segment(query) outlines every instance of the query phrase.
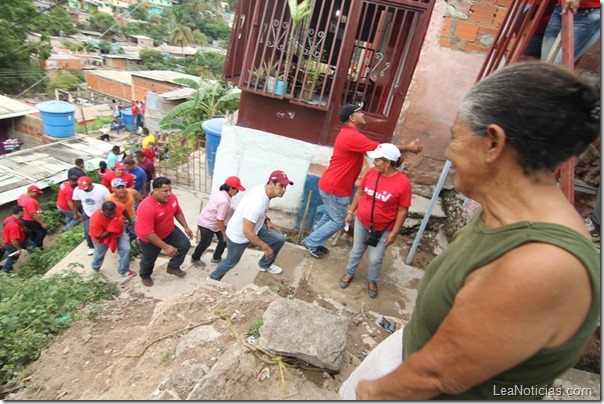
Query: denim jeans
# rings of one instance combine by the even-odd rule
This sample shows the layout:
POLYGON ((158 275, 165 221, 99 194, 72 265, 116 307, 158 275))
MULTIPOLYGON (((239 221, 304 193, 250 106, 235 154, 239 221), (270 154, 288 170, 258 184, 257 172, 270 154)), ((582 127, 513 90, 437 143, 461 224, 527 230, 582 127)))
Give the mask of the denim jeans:
POLYGON ((325 192, 319 189, 319 193, 325 205, 325 212, 316 226, 315 230, 307 237, 303 240, 303 244, 308 248, 314 249, 322 246, 338 231, 344 226, 348 208, 351 200, 350 197, 339 197, 325 192))
MULTIPOLYGON (((117 252, 120 258, 119 259, 118 274, 122 275, 127 273, 129 269, 129 255, 131 247, 129 238, 127 233, 123 232, 118 241, 118 245, 117 252)), ((91 266, 93 270, 98 271, 101 267, 103 263, 105 255, 109 247, 107 244, 101 244, 94 242, 94 254, 92 260, 91 266)))
MULTIPOLYGON (((221 261, 213 272, 209 276, 211 279, 220 281, 228 271, 237 265, 249 243, 238 244, 233 242, 227 237, 227 257, 221 261)), ((274 254, 272 260, 267 260, 264 255, 259 261, 258 264, 259 267, 266 268, 270 267, 276 259, 286 240, 285 235, 274 230, 268 231, 265 224, 259 231, 258 236, 261 240, 268 244, 273 251, 274 254)))
POLYGON ((94 245, 92 239, 89 234, 90 227, 89 223, 90 219, 91 218, 84 213, 81 213, 81 216, 84 229, 85 237, 86 242, 89 249, 93 249, 94 245))
MULTIPOLYGON (((18 260, 19 257, 15 258, 8 256, 3 267, 3 270, 7 273, 12 272, 14 263, 18 260)), ((30 239, 26 239, 21 245, 21 248, 30 251, 36 248, 36 244, 30 239)), ((18 250, 11 244, 4 244, 4 247, 8 255, 13 253, 18 250)))
POLYGON ((224 251, 226 247, 226 242, 223 235, 221 231, 214 232, 207 228, 197 225, 201 233, 201 239, 196 248, 192 256, 192 260, 199 260, 204 252, 210 245, 213 239, 213 237, 215 234, 218 240, 218 244, 214 252, 213 257, 214 260, 221 260, 224 251))
POLYGON ((81 219, 74 219, 73 212, 72 210, 65 210, 58 208, 64 215, 66 221, 66 225, 63 229, 64 232, 69 230, 75 226, 79 223, 80 223, 81 219))
POLYGON ((390 232, 391 231, 384 231, 376 247, 369 246, 363 243, 367 238, 369 230, 355 217, 354 230, 354 240, 352 249, 349 254, 349 261, 346 268, 346 273, 351 276, 354 276, 357 268, 366 250, 369 249, 368 262, 368 280, 371 282, 377 282, 381 272, 384 257, 386 249, 385 241, 390 232))
POLYGON ((47 230, 42 227, 38 222, 34 221, 22 220, 24 226, 29 232, 28 238, 35 243, 36 247, 43 249, 43 240, 47 234, 47 230))
MULTIPOLYGON (((593 9, 578 9, 574 17, 574 55, 575 61, 589 50, 600 38, 600 8, 593 9)), ((541 56, 541 60, 546 60, 556 38, 561 29, 562 24, 561 19, 561 7, 558 3, 555 8, 544 34, 541 56)), ((562 53, 560 49, 553 62, 560 65, 562 58, 562 53)))
MULTIPOLYGON (((175 227, 171 234, 162 240, 178 250, 178 255, 171 258, 167 266, 173 269, 179 269, 183 262, 189 250, 191 244, 189 239, 180 228, 175 227)), ((154 268, 155 262, 162 249, 149 242, 145 242, 139 239, 141 247, 141 251, 142 255, 140 263, 140 278, 147 278, 151 276, 154 268)))

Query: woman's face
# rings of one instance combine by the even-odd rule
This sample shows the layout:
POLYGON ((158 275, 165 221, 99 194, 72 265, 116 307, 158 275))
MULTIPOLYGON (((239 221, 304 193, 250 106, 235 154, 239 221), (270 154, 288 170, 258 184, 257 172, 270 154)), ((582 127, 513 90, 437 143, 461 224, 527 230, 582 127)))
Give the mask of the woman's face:
POLYGON ((232 197, 233 197, 239 193, 239 189, 231 187, 229 191, 228 190, 228 194, 232 197))
POLYGON ((373 162, 375 168, 377 172, 381 174, 385 174, 387 169, 390 165, 390 161, 384 158, 375 158, 373 162))
POLYGON ((454 188, 469 198, 472 193, 472 191, 484 181, 487 180, 483 178, 486 168, 483 163, 482 154, 485 139, 475 135, 469 125, 460 120, 458 117, 450 129, 451 133, 451 140, 445 153, 445 157, 451 161, 457 172, 454 182, 454 188))

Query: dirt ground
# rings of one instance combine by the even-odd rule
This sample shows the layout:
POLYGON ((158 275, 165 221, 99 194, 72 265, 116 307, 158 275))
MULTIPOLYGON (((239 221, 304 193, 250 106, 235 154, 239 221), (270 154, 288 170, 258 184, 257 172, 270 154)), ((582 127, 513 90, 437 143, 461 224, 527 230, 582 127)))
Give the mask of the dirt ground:
MULTIPOLYGON (((384 274, 378 299, 369 299, 365 284, 359 280, 344 291, 336 287, 347 259, 348 242, 342 239, 327 258, 320 260, 309 259, 306 251, 298 246, 290 246, 282 260, 299 268, 282 277, 259 272, 252 284, 239 290, 225 282, 205 281, 209 270, 198 270, 201 274, 190 274, 205 279, 194 290, 172 288, 172 295, 160 300, 148 297, 138 278, 119 279, 120 296, 102 303, 100 312, 95 319, 78 321, 62 334, 56 337, 51 346, 27 369, 30 375, 22 388, 8 396, 8 400, 185 400, 276 400, 280 399, 297 400, 338 399, 338 389, 366 353, 390 334, 375 325, 377 313, 388 315, 402 324, 408 320, 412 308, 408 302, 412 297, 401 296, 400 285, 414 289, 421 275, 416 274, 407 279, 397 269, 384 274), (245 346, 245 334, 252 320, 261 318, 268 305, 280 296, 299 299, 322 306, 350 319, 344 366, 338 374, 331 374, 319 369, 286 368, 283 375, 274 359, 257 356, 255 349, 245 346)), ((434 256, 429 237, 414 257, 414 266, 423 268, 434 256)), ((398 245, 385 265, 396 267, 394 260, 403 260, 413 240, 407 236, 398 245)), ((156 287, 166 279, 172 282, 181 281, 155 271, 156 287)))

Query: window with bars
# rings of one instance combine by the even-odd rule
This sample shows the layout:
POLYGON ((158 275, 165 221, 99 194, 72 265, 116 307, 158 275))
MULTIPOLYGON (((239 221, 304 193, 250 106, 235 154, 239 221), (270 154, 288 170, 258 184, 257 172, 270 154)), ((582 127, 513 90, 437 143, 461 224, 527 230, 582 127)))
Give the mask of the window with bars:
POLYGON ((236 83, 242 90, 268 97, 280 99, 299 106, 326 111, 344 104, 360 101, 366 103, 365 111, 378 119, 397 119, 415 67, 427 28, 434 0, 306 0, 312 4, 307 15, 289 9, 287 0, 239 0, 224 73, 226 79, 236 83))

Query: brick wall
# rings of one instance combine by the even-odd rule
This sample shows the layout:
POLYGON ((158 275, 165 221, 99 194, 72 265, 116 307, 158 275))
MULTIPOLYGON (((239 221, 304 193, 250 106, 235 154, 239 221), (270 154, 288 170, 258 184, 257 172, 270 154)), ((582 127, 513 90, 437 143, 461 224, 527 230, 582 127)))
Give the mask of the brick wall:
POLYGON ((42 122, 40 118, 29 115, 18 118, 14 118, 12 132, 10 137, 17 137, 24 145, 27 148, 55 142, 56 140, 43 134, 44 130, 42 122))
POLYGON ((163 93, 171 91, 185 87, 175 83, 163 82, 145 78, 134 76, 132 76, 133 82, 134 92, 133 90, 135 100, 146 100, 146 95, 148 91, 153 91, 157 93, 163 93))
POLYGON ((94 90, 108 95, 123 99, 128 100, 132 99, 132 86, 112 80, 101 77, 91 74, 87 72, 86 77, 87 85, 94 90))
POLYGON ((439 42, 441 46, 447 47, 467 52, 472 52, 487 53, 494 40, 498 30, 505 17, 509 5, 512 0, 448 0, 444 20, 439 37, 439 42))
POLYGON ((126 59, 116 58, 105 58, 104 61, 105 61, 105 65, 110 68, 122 69, 126 69, 126 59))

